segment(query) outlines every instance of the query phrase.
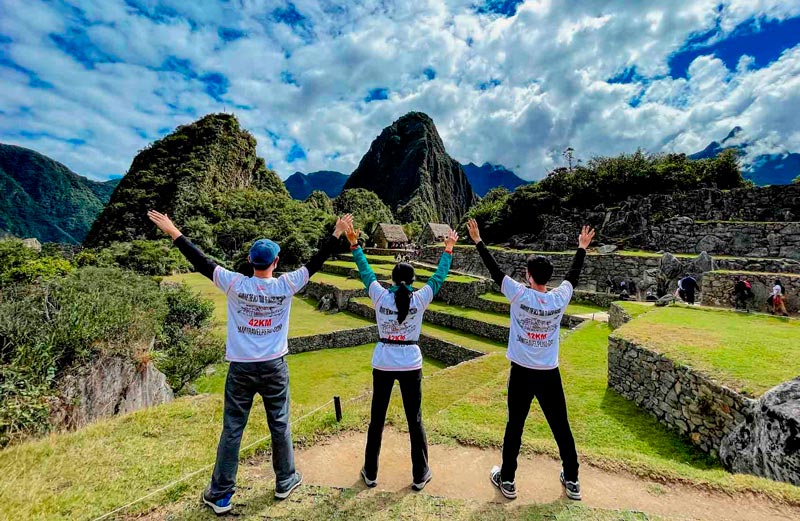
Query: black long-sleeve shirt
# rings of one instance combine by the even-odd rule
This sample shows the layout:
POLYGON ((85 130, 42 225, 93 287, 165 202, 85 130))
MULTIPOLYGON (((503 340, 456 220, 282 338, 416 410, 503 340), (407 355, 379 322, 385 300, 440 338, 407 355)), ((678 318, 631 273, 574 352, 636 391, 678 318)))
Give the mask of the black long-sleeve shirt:
MULTIPOLYGON (((217 264, 208 257, 185 236, 181 234, 173 243, 192 265, 197 272, 212 280, 217 264)), ((321 269, 321 267, 335 249, 340 239, 331 234, 305 266, 309 273, 309 277, 321 269)))
MULTIPOLYGON (((502 287, 503 280, 506 275, 499 267, 496 261, 485 244, 481 241, 475 245, 486 267, 495 283, 502 287)), ((577 286, 584 262, 586 254, 586 250, 580 247, 576 252, 570 268, 563 279, 569 281, 572 285, 574 289, 577 286)))

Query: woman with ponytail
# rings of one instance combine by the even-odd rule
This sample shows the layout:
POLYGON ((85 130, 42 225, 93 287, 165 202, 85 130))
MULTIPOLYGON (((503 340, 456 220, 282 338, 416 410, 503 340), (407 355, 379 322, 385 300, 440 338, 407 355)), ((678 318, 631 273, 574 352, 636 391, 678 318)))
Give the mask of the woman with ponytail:
POLYGON ((373 391, 370 422, 361 477, 368 487, 374 487, 377 483, 378 463, 384 425, 393 385, 396 379, 399 383, 409 430, 412 464, 412 490, 421 491, 432 477, 428 462, 426 433, 422 422, 421 405, 422 354, 418 345, 424 313, 445 280, 451 265, 453 247, 459 237, 454 231, 450 232, 445 241, 445 250, 440 259, 437 270, 422 288, 414 292, 412 285, 415 279, 413 266, 404 262, 397 264, 392 271, 392 287, 384 288, 378 281, 358 243, 359 232, 354 230, 351 224, 346 232, 360 276, 374 305, 380 339, 375 348, 372 361, 373 373, 373 391))

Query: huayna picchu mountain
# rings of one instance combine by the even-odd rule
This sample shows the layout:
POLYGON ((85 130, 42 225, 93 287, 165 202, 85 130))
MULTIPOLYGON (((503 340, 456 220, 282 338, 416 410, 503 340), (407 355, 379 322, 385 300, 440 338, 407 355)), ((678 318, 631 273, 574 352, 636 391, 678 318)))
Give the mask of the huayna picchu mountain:
POLYGON ((395 213, 400 222, 441 222, 456 225, 476 198, 460 164, 448 155, 432 119, 424 113, 410 112, 384 129, 371 145, 369 150, 345 184, 344 189, 362 188, 375 192, 395 213))
POLYGON ((24 238, 33 236, 43 242, 55 242, 77 244, 82 241, 117 184, 118 180, 104 182, 92 181, 75 173, 63 164, 33 150, 13 145, 0 144, 0 191, 3 195, 0 205, 0 236, 8 234, 24 238))
POLYGON ((135 157, 128 172, 112 195, 111 199, 92 227, 85 241, 86 246, 104 245, 114 241, 130 241, 136 239, 154 239, 162 237, 146 217, 146 210, 153 208, 167 213, 179 222, 186 222, 199 214, 200 210, 212 206, 215 197, 230 190, 252 188, 288 197, 288 193, 276 173, 267 168, 263 159, 256 155, 256 140, 249 132, 241 128, 237 119, 231 114, 210 114, 190 124, 179 127, 172 133, 148 146, 135 157))

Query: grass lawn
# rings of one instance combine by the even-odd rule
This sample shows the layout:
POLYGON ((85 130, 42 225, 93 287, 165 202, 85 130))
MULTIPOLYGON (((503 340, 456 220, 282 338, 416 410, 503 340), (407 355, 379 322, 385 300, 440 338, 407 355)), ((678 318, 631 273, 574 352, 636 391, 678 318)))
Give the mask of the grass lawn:
POLYGON ((755 314, 743 314, 732 311, 670 306, 652 310, 618 329, 615 334, 627 339, 646 345, 681 363, 697 368, 733 388, 757 397, 777 384, 797 376, 800 357, 800 321, 755 314))
POLYGON ((353 290, 364 289, 364 286, 359 279, 345 277, 345 276, 335 274, 320 272, 316 272, 310 280, 314 282, 323 283, 335 286, 340 289, 349 290, 353 290))
POLYGON ((505 326, 509 326, 510 318, 509 314, 505 313, 500 313, 489 311, 478 310, 473 308, 462 307, 434 301, 430 304, 428 309, 435 311, 452 315, 505 326))
MULTIPOLYGON (((293 403, 311 407, 316 406, 321 399, 327 397, 318 395, 322 388, 346 397, 357 396, 368 390, 372 381, 371 359, 375 344, 371 343, 359 346, 300 353, 289 355, 287 361, 290 369, 291 395, 293 403)), ((223 394, 228 365, 225 361, 214 366, 210 373, 197 379, 195 383, 197 392, 223 394)), ((423 374, 431 374, 445 367, 444 363, 424 356, 423 361, 423 374)))
MULTIPOLYGON (((176 519, 212 518, 198 510, 197 495, 208 479, 221 423, 223 366, 196 384, 209 394, 181 398, 164 405, 101 421, 71 433, 57 434, 0 450, 0 489, 1 519, 91 519, 198 469, 197 475, 127 511, 133 517, 157 507, 176 519)), ((581 460, 611 470, 622 470, 663 481, 677 480, 736 493, 749 491, 800 504, 800 488, 747 475, 733 475, 629 401, 607 388, 607 340, 610 330, 606 324, 591 322, 562 334, 561 370, 572 426, 581 460)), ((409 494, 355 497, 352 491, 308 487, 288 502, 277 504, 271 500, 267 441, 243 451, 243 467, 238 496, 246 519, 283 518, 299 519, 324 518, 338 506, 351 515, 380 512, 386 519, 412 505, 428 518, 511 519, 639 519, 634 513, 597 511, 560 503, 511 509, 489 505, 471 506, 467 503, 409 494)), ((462 443, 500 451, 506 418, 506 387, 509 365, 503 344, 425 323, 423 333, 487 353, 482 357, 448 368, 426 360, 423 384, 423 413, 431 442, 462 443)), ((619 329, 627 335, 644 335, 651 341, 666 341, 665 349, 675 349, 675 338, 701 339, 697 348, 682 348, 676 352, 734 353, 749 363, 749 371, 760 376, 759 381, 787 379, 770 371, 788 372, 797 367, 785 361, 797 360, 800 322, 728 312, 672 307, 655 309, 619 329)), ((369 395, 371 345, 290 355, 293 431, 294 442, 300 447, 345 430, 364 430, 369 418, 369 395), (343 397, 344 420, 336 424, 331 405, 307 418, 303 417, 335 395, 343 397)), ((523 436, 523 451, 557 455, 556 447, 539 407, 534 403, 523 436)), ((263 438, 268 431, 258 402, 245 432, 243 447, 263 438)), ((394 391, 386 422, 405 430, 405 420, 399 393, 394 391)), ((321 320, 312 313, 310 321, 323 323, 336 315, 321 320)), ((297 312, 319 313, 298 305, 297 312)))
POLYGON ((656 309, 654 304, 650 303, 631 301, 615 301, 614 303, 622 307, 631 317, 631 318, 635 318, 654 309, 656 309))

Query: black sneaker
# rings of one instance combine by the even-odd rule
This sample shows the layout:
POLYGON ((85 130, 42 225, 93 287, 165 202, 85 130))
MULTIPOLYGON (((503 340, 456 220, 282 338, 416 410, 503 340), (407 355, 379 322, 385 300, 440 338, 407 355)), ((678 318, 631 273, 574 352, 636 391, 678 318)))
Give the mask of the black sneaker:
POLYGON ((372 488, 376 486, 377 484, 377 480, 370 480, 367 476, 365 469, 364 470, 363 466, 360 472, 362 478, 364 482, 367 487, 372 488))
POLYGON ((490 480, 494 486, 498 488, 506 499, 516 499, 517 494, 515 482, 503 482, 501 478, 501 470, 499 466, 494 466, 490 472, 490 480))
POLYGON ((424 489, 427 484, 431 481, 432 477, 432 473, 430 469, 428 469, 423 478, 420 482, 414 482, 411 487, 414 491, 420 491, 424 489))
POLYGON ((295 472, 295 477, 289 487, 284 491, 280 491, 276 488, 274 495, 275 498, 281 500, 288 498, 292 491, 299 486, 302 482, 302 474, 299 472, 295 472))
POLYGON ((582 499, 581 494, 580 485, 578 481, 573 482, 571 481, 566 481, 565 479, 563 469, 560 475, 561 484, 564 486, 566 494, 568 498, 574 500, 578 500, 578 501, 582 499))
POLYGON ((232 508, 231 499, 234 492, 229 492, 223 497, 216 499, 212 499, 207 489, 202 494, 202 499, 203 503, 211 508, 215 514, 220 515, 230 512, 232 508))

